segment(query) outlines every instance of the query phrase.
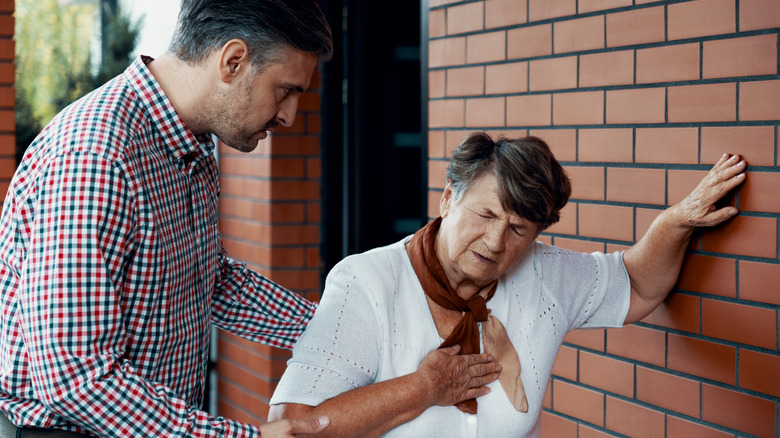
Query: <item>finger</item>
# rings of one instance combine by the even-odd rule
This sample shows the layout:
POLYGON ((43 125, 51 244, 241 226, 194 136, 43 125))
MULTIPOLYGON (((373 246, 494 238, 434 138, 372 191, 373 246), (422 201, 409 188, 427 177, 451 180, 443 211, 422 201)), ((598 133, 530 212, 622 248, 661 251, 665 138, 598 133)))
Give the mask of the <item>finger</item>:
POLYGON ((497 372, 484 375, 472 377, 468 382, 469 388, 476 388, 484 386, 498 379, 500 375, 500 372, 497 372))
POLYGON ((494 355, 487 353, 483 353, 479 354, 460 355, 458 359, 465 361, 466 365, 470 367, 481 364, 490 363, 494 361, 494 355))
POLYGON ((454 345, 447 347, 439 349, 441 351, 449 355, 453 356, 457 355, 461 348, 459 344, 454 344, 454 345))
POLYGON ((738 214, 738 210, 733 207, 724 207, 724 208, 714 211, 705 216, 701 221, 701 226, 714 226, 719 224, 729 219, 738 214))
POLYGON ((501 369, 501 365, 495 362, 490 362, 486 363, 483 363, 472 365, 468 368, 472 377, 489 375, 495 373, 500 373, 501 369))
POLYGON ((481 387, 466 389, 468 390, 464 391, 462 400, 457 401, 456 404, 462 401, 480 397, 487 394, 492 390, 488 387, 484 386, 479 386, 481 387))
POLYGON ((321 416, 318 418, 312 418, 297 420, 291 420, 291 433, 297 435, 304 435, 315 434, 323 431, 330 423, 329 417, 325 416, 321 416))

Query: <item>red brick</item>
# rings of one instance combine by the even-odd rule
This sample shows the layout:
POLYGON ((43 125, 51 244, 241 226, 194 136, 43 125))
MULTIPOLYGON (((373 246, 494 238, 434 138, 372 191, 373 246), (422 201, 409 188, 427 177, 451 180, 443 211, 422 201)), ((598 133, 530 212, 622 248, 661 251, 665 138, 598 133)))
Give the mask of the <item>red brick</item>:
POLYGON ((699 333, 699 315, 700 310, 698 297, 676 293, 671 293, 663 303, 641 321, 645 323, 695 333, 699 333))
POLYGON ((589 427, 585 424, 581 423, 579 426, 579 434, 578 438, 613 438, 614 435, 602 432, 595 429, 589 427))
POLYGON ((669 170, 668 179, 668 205, 675 205, 684 199, 699 183, 708 173, 707 171, 695 171, 675 170, 669 170))
POLYGON ((703 340, 686 337, 669 333, 668 338, 668 368, 701 377, 733 385, 736 385, 736 348, 703 340))
POLYGON ((575 381, 577 380, 578 370, 578 350, 567 346, 562 346, 559 351, 552 369, 552 374, 556 376, 575 381))
POLYGON ((0 131, 15 131, 15 112, 12 110, 7 111, 3 110, 0 110, 0 131))
POLYGON ((495 98, 474 98, 466 100, 466 118, 465 125, 468 127, 482 128, 487 127, 501 127, 505 126, 506 122, 505 112, 506 104, 504 96, 495 98))
POLYGON ((577 67, 578 61, 576 56, 568 57, 554 58, 532 61, 529 64, 529 89, 532 91, 566 89, 577 88, 577 67))
POLYGON ((304 290, 319 290, 320 286, 320 273, 318 269, 300 270, 275 270, 261 273, 290 289, 295 291, 304 290))
POLYGON ((736 31, 736 0, 698 0, 669 5, 667 10, 668 18, 668 39, 672 40, 733 33, 736 31))
POLYGON ((445 66, 461 65, 465 64, 466 58, 466 37, 454 37, 429 41, 429 68, 433 68, 445 66))
POLYGON ((0 155, 15 155, 16 151, 16 136, 13 134, 0 134, 0 155))
POLYGON ((714 165, 724 153, 739 154, 745 159, 749 166, 774 166, 775 162, 774 155, 774 146, 775 126, 731 126, 729 127, 702 127, 701 134, 701 163, 714 165))
POLYGON ((534 95, 507 96, 507 126, 545 126, 551 124, 551 114, 552 102, 551 95, 545 94, 538 94, 534 95))
POLYGON ((447 70, 446 85, 446 95, 451 97, 454 96, 472 96, 484 94, 485 78, 485 69, 481 65, 480 67, 460 68, 451 69, 447 70))
POLYGON ((639 163, 667 163, 698 164, 698 128, 637 128, 636 133, 636 141, 635 160, 639 163))
POLYGON ((573 251, 585 253, 598 252, 605 252, 605 247, 604 243, 563 237, 555 237, 553 243, 556 246, 573 251))
POLYGON ((777 219, 773 218, 737 216, 714 228, 710 228, 703 232, 702 239, 702 249, 706 251, 770 258, 777 258, 777 219))
POLYGON ((633 325, 629 325, 618 329, 611 329, 607 330, 607 353, 623 357, 627 359, 631 359, 658 366, 665 366, 666 344, 665 333, 658 330, 633 325))
POLYGON ((615 47, 664 41, 665 37, 665 11, 663 6, 660 6, 615 13, 607 15, 606 19, 607 37, 607 47, 615 47))
POLYGON ((464 126, 465 120, 465 103, 463 99, 450 99, 448 100, 435 100, 429 101, 429 127, 433 128, 440 127, 460 127, 464 126))
POLYGON ((651 438, 663 436, 665 429, 665 416, 663 413, 625 401, 611 397, 607 397, 606 404, 606 427, 610 430, 631 436, 633 438, 651 438))
POLYGON ((306 223, 317 223, 321 222, 322 218, 322 208, 320 203, 316 202, 310 202, 305 205, 306 211, 306 223))
POLYGON ((603 205, 581 204, 579 207, 579 227, 580 235, 584 236, 627 241, 633 241, 633 209, 629 207, 624 207, 608 205, 603 205))
POLYGON ((233 419, 253 423, 257 423, 261 418, 265 418, 268 412, 267 408, 263 406, 263 400, 247 391, 242 387, 220 376, 218 383, 221 402, 228 403, 232 405, 233 410, 228 410, 233 419))
POLYGON ((633 84, 634 78, 634 50, 628 51, 619 51, 581 55, 579 58, 579 87, 592 87, 616 85, 628 85, 633 84))
POLYGON ((562 161, 576 161, 576 130, 572 129, 531 129, 528 135, 536 136, 542 139, 547 143, 557 160, 562 161))
POLYGON ((780 305, 780 294, 777 293, 777 287, 780 282, 780 265, 741 260, 739 263, 740 272, 739 295, 741 299, 756 301, 780 305))
POLYGON ((441 197, 442 191, 440 190, 428 190, 428 203, 427 214, 429 218, 434 218, 440 216, 439 209, 439 202, 441 197))
POLYGON ((548 412, 542 412, 541 419, 541 434, 546 437, 567 438, 577 438, 577 423, 572 421, 548 412))
POLYGON ((444 190, 446 183, 446 173, 447 167, 449 162, 445 160, 428 160, 428 188, 438 188, 444 190))
POLYGON ((740 0, 739 30, 744 31, 780 27, 780 4, 775 0, 740 0))
POLYGON ((604 17, 599 15, 589 17, 556 22, 553 27, 554 37, 554 54, 580 51, 584 51, 604 48, 604 17))
POLYGON ((489 29, 497 27, 510 26, 525 23, 527 22, 527 0, 494 0, 485 2, 485 27, 489 29))
POLYGON ((579 129, 579 139, 578 156, 580 161, 589 162, 619 162, 626 163, 633 162, 633 129, 612 128, 610 129, 579 129))
POLYGON ((552 53, 552 24, 545 24, 543 25, 533 26, 516 29, 507 30, 507 55, 508 59, 521 59, 548 55, 552 53))
POLYGON ((772 354, 767 354, 749 350, 740 349, 740 358, 739 375, 740 387, 771 395, 776 397, 780 397, 780 379, 767 377, 771 376, 780 376, 780 357, 776 351, 772 354))
POLYGON ((572 183, 572 199, 604 200, 604 186, 605 182, 604 169, 603 167, 566 166, 565 169, 572 183))
POLYGON ((702 303, 702 335, 770 349, 777 348, 777 332, 776 328, 777 314, 775 310, 740 304, 704 299, 702 303))
POLYGON ((626 202, 665 205, 666 184, 665 177, 666 179, 665 170, 660 169, 620 168, 607 168, 607 201, 618 202, 626 202))
POLYGON ((636 57, 636 80, 637 84, 694 80, 700 79, 700 51, 698 42, 693 44, 686 44, 666 46, 637 50, 636 57))
MULTIPOLYGON (((270 381, 257 374, 250 372, 247 368, 240 366, 232 360, 221 360, 217 362, 217 371, 220 375, 225 377, 225 381, 231 382, 239 387, 244 391, 247 391, 255 397, 261 397, 266 400, 270 399, 275 385, 270 381)), ((241 363, 244 357, 237 357, 233 359, 241 363)), ((242 406, 249 406, 249 405, 241 403, 242 406)))
POLYGON ((281 155, 320 155, 320 140, 319 136, 313 135, 304 136, 300 135, 288 136, 273 134, 270 142, 261 142, 257 149, 251 154, 260 155, 270 155, 274 156, 281 155))
POLYGON ((428 87, 429 89, 429 98, 438 98, 446 96, 446 88, 447 70, 437 70, 435 71, 429 71, 428 75, 429 79, 428 87))
POLYGON ((529 21, 539 21, 554 18, 577 14, 576 5, 576 0, 559 0, 555 1, 545 0, 528 0, 529 16, 529 21))
POLYGON ((777 194, 777 188, 780 187, 780 173, 749 172, 745 181, 739 189, 739 209, 746 211, 755 211, 775 213, 780 213, 780 198, 777 194))
POLYGON ((528 91, 528 62, 513 62, 515 63, 491 65, 485 67, 485 94, 499 94, 520 93, 528 91))
POLYGON ((579 378, 580 383, 631 398, 634 397, 634 365, 627 362, 591 353, 584 351, 580 351, 579 378))
POLYGON ((605 331, 602 329, 579 329, 570 332, 565 336, 564 341, 575 345, 603 352, 605 348, 605 331))
POLYGON ((709 422, 728 427, 743 432, 763 437, 772 437, 777 436, 776 417, 776 410, 775 403, 769 400, 740 393, 730 390, 706 384, 703 384, 702 393, 702 419, 709 422))
POLYGON ((560 221, 546 230, 546 232, 560 234, 577 235, 577 218, 576 203, 569 203, 560 211, 560 221))
POLYGON ((553 95, 553 125, 600 124, 604 123, 604 93, 601 91, 587 91, 583 92, 562 93, 553 95))
POLYGON ((581 14, 597 11, 628 6, 632 6, 632 0, 579 0, 578 5, 578 13, 581 14))
POLYGON ((705 122, 736 121, 736 107, 737 101, 736 84, 731 83, 723 84, 708 84, 672 87, 668 88, 668 119, 669 123, 688 122, 705 122))
POLYGON ((638 366, 636 370, 636 399, 648 403, 693 417, 698 417, 700 410, 700 383, 694 380, 688 379, 663 372, 638 366))
POLYGON ((736 261, 731 259, 693 254, 688 254, 683 264, 681 274, 677 284, 680 289, 710 294, 727 297, 736 298, 736 261))
POLYGON ((739 120, 743 121, 754 120, 775 120, 780 119, 780 106, 776 104, 780 99, 780 80, 770 80, 768 81, 745 82, 740 84, 739 109, 739 120))
POLYGON ((462 0, 429 0, 429 7, 435 7, 450 4, 458 2, 462 0))
POLYGON ((558 380, 554 380, 552 389, 553 395, 553 409, 563 414, 601 426, 604 426, 604 395, 598 392, 583 388, 558 380))
POLYGON ((606 123, 615 124, 660 123, 665 122, 666 100, 666 90, 663 88, 647 88, 645 89, 609 90, 606 93, 606 123))
POLYGON ((14 59, 15 53, 15 45, 14 40, 10 39, 0 39, 0 58, 5 60, 14 59))
POLYGON ((484 21, 484 4, 480 2, 458 5, 447 8, 447 31, 448 35, 472 32, 482 30, 484 21))
POLYGON ((428 148, 429 158, 445 158, 445 135, 444 131, 428 130, 428 148))
POLYGON ((15 79, 15 73, 14 64, 10 63, 4 64, 0 63, 0 83, 5 84, 13 84, 15 79))
POLYGON ((447 28, 446 9, 437 9, 429 12, 429 20, 428 24, 429 32, 429 38, 433 38, 442 37, 447 35, 447 28))
POLYGON ((667 436, 670 438, 734 438, 733 434, 728 433, 703 425, 669 415, 667 418, 667 436))
POLYGON ((499 31, 490 33, 471 35, 467 37, 467 51, 466 62, 470 64, 475 63, 480 63, 502 61, 506 60, 506 47, 507 37, 505 31, 499 31))
POLYGON ((704 42, 703 57, 703 79, 729 77, 763 75, 770 75, 777 74, 777 34, 762 35, 704 42))

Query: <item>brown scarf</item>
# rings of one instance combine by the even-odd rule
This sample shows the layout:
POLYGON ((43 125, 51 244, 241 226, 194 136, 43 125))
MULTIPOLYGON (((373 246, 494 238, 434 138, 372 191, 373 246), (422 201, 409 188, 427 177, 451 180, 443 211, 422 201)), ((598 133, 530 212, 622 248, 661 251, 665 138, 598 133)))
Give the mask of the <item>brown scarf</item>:
MULTIPOLYGON (((463 312, 463 317, 439 348, 447 347, 456 344, 461 346, 460 354, 476 354, 480 352, 479 330, 478 322, 483 322, 483 343, 487 353, 491 353, 502 366, 502 370, 499 380, 510 401, 518 411, 527 412, 528 407, 520 377, 520 367, 519 358, 509 339, 504 327, 498 319, 489 314, 485 303, 494 296, 498 282, 493 283, 485 299, 478 293, 468 300, 461 298, 451 286, 435 251, 435 237, 443 218, 439 217, 416 232, 409 243, 409 253, 413 267, 426 295, 437 304, 444 308, 463 312)), ((461 411, 473 414, 477 412, 477 399, 470 399, 456 405, 461 411)))

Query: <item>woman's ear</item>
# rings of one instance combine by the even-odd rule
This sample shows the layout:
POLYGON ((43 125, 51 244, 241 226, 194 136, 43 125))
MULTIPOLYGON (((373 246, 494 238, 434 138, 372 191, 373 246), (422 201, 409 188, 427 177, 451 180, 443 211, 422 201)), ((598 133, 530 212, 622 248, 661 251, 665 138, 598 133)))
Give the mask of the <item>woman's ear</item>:
POLYGON ((251 70, 251 59, 249 55, 248 47, 244 41, 239 39, 232 39, 223 45, 218 54, 217 59, 218 64, 217 67, 220 80, 225 83, 229 83, 247 71, 251 70))
POLYGON ((451 184, 448 181, 443 192, 440 199, 440 216, 443 218, 447 216, 450 206, 453 201, 453 193, 451 184))

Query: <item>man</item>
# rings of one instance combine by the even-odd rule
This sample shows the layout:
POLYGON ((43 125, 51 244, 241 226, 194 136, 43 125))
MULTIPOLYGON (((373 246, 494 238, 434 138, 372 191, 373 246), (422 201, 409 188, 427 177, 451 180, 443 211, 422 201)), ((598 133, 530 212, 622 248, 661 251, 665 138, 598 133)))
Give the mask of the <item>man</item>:
MULTIPOLYGON (((332 52, 330 29, 320 9, 310 0, 183 0, 178 24, 169 52, 157 60, 141 56, 122 74, 65 109, 42 132, 30 146, 10 186, 0 219, 0 414, 0 436, 167 436, 289 436, 319 432, 328 426, 328 418, 276 421, 257 427, 201 412, 211 323, 247 339, 290 349, 315 311, 314 305, 228 257, 219 239, 217 209, 219 185, 211 133, 239 151, 252 151, 277 125, 293 125, 299 97, 307 87, 318 62, 328 60, 332 52)), ((493 375, 495 367, 485 355, 456 360, 445 352, 435 352, 461 384, 452 385, 457 391, 485 391, 468 379, 474 375, 493 375)))

